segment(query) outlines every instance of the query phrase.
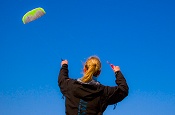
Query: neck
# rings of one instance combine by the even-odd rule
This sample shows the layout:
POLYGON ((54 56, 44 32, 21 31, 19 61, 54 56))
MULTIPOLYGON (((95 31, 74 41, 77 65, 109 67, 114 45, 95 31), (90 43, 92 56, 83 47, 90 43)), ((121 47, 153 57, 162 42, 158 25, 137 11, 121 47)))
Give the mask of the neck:
POLYGON ((93 80, 96 82, 97 82, 97 77, 95 76, 93 76, 92 79, 93 80))

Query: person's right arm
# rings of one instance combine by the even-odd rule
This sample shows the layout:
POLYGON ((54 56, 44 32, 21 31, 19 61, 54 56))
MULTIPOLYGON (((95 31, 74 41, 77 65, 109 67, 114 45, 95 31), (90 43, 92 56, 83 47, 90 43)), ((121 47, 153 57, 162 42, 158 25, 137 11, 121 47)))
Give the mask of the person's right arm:
POLYGON ((117 86, 113 87, 106 86, 104 91, 105 91, 104 93, 106 94, 107 104, 109 105, 114 104, 123 100, 128 94, 129 87, 128 86, 126 80, 123 75, 121 71, 120 72, 120 67, 118 66, 113 66, 113 70, 115 74, 116 79, 115 83, 116 81, 117 86))

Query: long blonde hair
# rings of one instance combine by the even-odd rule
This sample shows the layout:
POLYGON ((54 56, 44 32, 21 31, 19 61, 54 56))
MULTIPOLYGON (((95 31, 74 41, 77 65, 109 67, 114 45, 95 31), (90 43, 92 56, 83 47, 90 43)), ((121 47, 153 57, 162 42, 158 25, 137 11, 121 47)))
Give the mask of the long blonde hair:
POLYGON ((101 69, 101 64, 100 59, 96 56, 92 56, 90 57, 86 60, 86 61, 84 65, 84 69, 87 71, 84 71, 84 75, 81 80, 86 83, 91 81, 94 75, 95 76, 97 77, 100 73, 101 69))

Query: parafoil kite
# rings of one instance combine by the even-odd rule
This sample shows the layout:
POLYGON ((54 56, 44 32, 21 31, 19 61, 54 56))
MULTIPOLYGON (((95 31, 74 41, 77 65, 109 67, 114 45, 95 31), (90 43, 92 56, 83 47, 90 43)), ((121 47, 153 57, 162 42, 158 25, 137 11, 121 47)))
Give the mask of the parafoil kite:
POLYGON ((28 23, 37 19, 42 16, 46 13, 43 8, 39 7, 40 8, 36 8, 32 10, 27 12, 23 17, 22 20, 24 24, 28 23))

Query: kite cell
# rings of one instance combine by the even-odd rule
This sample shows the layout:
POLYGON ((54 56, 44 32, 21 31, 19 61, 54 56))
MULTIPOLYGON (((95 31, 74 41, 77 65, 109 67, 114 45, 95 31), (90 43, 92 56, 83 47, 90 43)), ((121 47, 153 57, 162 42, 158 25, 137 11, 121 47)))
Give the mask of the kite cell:
POLYGON ((43 8, 39 7, 40 8, 36 8, 32 10, 27 12, 23 17, 22 20, 24 24, 28 23, 37 19, 44 15, 46 13, 43 8))

